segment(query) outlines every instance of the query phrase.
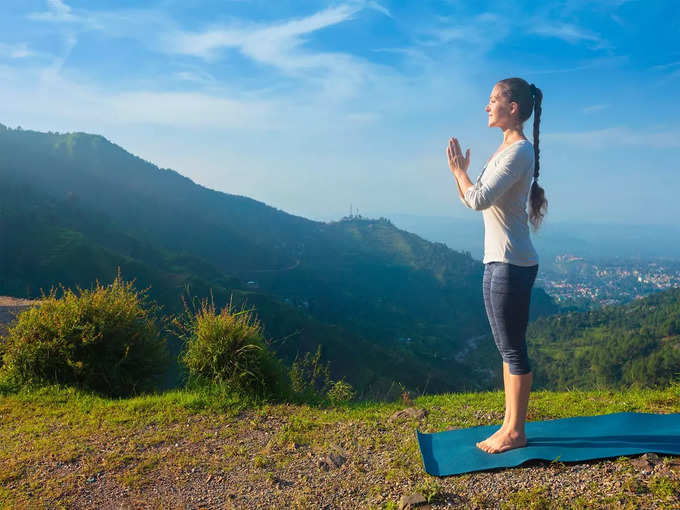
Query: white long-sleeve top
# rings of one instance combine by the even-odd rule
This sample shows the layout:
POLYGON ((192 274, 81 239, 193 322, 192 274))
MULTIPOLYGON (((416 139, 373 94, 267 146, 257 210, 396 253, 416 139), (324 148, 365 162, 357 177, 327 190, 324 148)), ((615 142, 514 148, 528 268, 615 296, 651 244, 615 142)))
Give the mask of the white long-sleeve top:
POLYGON ((535 159, 533 145, 527 140, 520 140, 510 145, 494 156, 483 168, 475 183, 466 190, 461 200, 466 207, 482 211, 485 230, 483 263, 494 261, 505 262, 520 266, 531 266, 539 263, 538 255, 531 241, 528 223, 527 202, 532 182, 535 159))

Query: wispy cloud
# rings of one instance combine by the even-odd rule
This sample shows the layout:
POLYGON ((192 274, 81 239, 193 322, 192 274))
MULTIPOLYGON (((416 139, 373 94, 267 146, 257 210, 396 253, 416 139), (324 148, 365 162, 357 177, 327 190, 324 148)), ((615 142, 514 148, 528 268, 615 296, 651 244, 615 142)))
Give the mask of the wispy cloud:
POLYGON ((586 114, 593 113, 599 111, 601 111, 610 107, 610 105, 608 104, 594 104, 596 105, 592 105, 584 107, 582 111, 586 114))
POLYGON ((551 74, 572 72, 586 70, 595 68, 602 69, 609 69, 621 66, 629 62, 629 57, 625 55, 619 55, 615 56, 592 59, 581 65, 562 68, 527 70, 524 74, 533 75, 551 74))
POLYGON ((97 32, 112 38, 127 37, 142 41, 150 47, 156 46, 158 36, 176 28, 176 24, 164 10, 151 8, 124 8, 113 10, 93 10, 82 8, 72 8, 62 0, 48 0, 48 10, 29 13, 28 18, 34 21, 51 24, 64 33, 75 35, 88 31, 97 32))
POLYGON ((543 140, 549 140, 559 143, 573 144, 591 148, 631 147, 631 146, 663 149, 680 147, 680 131, 676 129, 658 130, 634 130, 628 127, 618 126, 616 127, 588 131, 560 133, 555 132, 542 134, 543 140))
MULTIPOLYGON (((373 10, 387 16, 392 16, 388 10, 376 1, 351 1, 321 10, 310 15, 264 23, 242 19, 234 20, 228 25, 213 25, 201 30, 188 31, 182 28, 164 12, 156 10, 128 9, 112 11, 97 11, 71 8, 63 0, 51 0, 46 11, 30 13, 30 20, 53 23, 71 48, 82 32, 95 31, 113 38, 128 37, 136 40, 154 52, 174 56, 195 56, 208 65, 214 64, 224 57, 228 58, 228 49, 254 62, 268 66, 293 79, 301 80, 303 87, 310 87, 330 100, 339 100, 353 96, 362 88, 371 86, 379 76, 395 74, 392 70, 349 53, 312 50, 306 46, 308 37, 315 32, 354 19, 363 10, 373 10)), ((211 86, 215 84, 194 69, 180 69, 173 75, 177 79, 194 82, 197 86, 211 86)), ((63 53, 54 57, 55 64, 52 69, 60 69, 64 61, 63 53)))
POLYGON ((437 94, 430 94, 426 100, 413 93, 442 86, 439 82, 429 85, 428 70, 416 78, 406 78, 399 70, 361 56, 339 51, 319 50, 308 44, 317 31, 357 19, 364 11, 371 10, 391 18, 391 12, 375 1, 348 1, 304 16, 295 16, 267 22, 233 19, 227 24, 214 24, 194 30, 184 29, 166 13, 147 10, 92 11, 68 6, 62 1, 51 3, 47 11, 31 14, 31 20, 51 23, 66 42, 65 49, 53 57, 52 65, 38 73, 42 86, 60 90, 60 83, 77 80, 77 68, 66 69, 71 79, 60 76, 70 51, 84 32, 91 31, 113 38, 133 38, 156 54, 167 55, 170 81, 150 81, 147 77, 133 86, 137 94, 122 95, 110 90, 116 84, 89 82, 88 88, 96 108, 106 109, 106 100, 116 107, 111 118, 123 122, 122 113, 129 115, 130 121, 182 125, 185 118, 187 126, 218 125, 220 121, 230 126, 230 119, 243 118, 247 126, 262 122, 262 128, 312 119, 318 123, 322 118, 332 124, 367 124, 381 117, 379 111, 404 110, 412 100, 424 108, 432 108, 437 94), (221 61, 231 59, 229 51, 258 64, 256 74, 225 80, 221 61), (164 99, 178 105, 176 117, 168 114, 164 99), (195 105, 198 115, 190 115, 189 105, 195 105), (184 88, 180 96, 162 94, 177 93, 176 86, 184 88))
POLYGON ((500 15, 486 12, 462 21, 458 20, 452 22, 447 18, 439 17, 440 22, 437 26, 421 29, 417 35, 417 45, 422 46, 436 46, 454 44, 458 45, 462 44, 467 48, 472 49, 477 53, 484 53, 494 47, 510 33, 510 28, 506 20, 500 15))
POLYGON ((143 92, 109 95, 107 105, 100 101, 100 106, 111 115, 113 119, 123 123, 130 123, 168 125, 184 125, 194 127, 217 127, 225 129, 260 129, 264 126, 268 126, 273 130, 280 129, 280 122, 277 122, 273 111, 275 106, 259 101, 237 100, 197 93, 143 92))
POLYGON ((71 7, 66 4, 61 0, 47 0, 47 10, 43 11, 30 13, 28 16, 30 19, 58 23, 76 23, 85 21, 85 19, 73 13, 71 7))
POLYGON ((202 85, 216 85, 217 81, 214 76, 204 71, 196 70, 184 70, 173 73, 171 76, 180 81, 189 82, 202 85))
POLYGON ((167 53, 189 55, 212 61, 221 57, 225 49, 231 49, 258 63, 268 65, 290 76, 312 82, 331 96, 340 98, 350 96, 361 87, 372 81, 376 75, 390 71, 365 59, 341 52, 319 52, 305 48, 306 37, 314 32, 354 19, 362 9, 369 8, 384 12, 376 2, 337 5, 305 17, 265 24, 241 22, 234 26, 218 27, 193 32, 178 30, 163 35, 163 48, 167 53))
POLYGON ((593 47, 597 49, 612 47, 611 45, 597 33, 569 23, 556 23, 544 22, 531 25, 529 28, 529 32, 542 36, 560 39, 571 44, 575 44, 583 42, 588 42, 593 43, 593 47))
POLYGON ((610 18, 620 26, 623 27, 625 27, 625 23, 621 17, 615 14, 611 14, 610 17, 610 18))
POLYGON ((268 25, 258 25, 242 23, 235 27, 214 28, 204 31, 194 32, 178 31, 167 36, 167 51, 206 58, 214 58, 219 50, 226 48, 238 49, 244 54, 262 62, 286 68, 295 68, 307 64, 301 55, 291 55, 290 52, 302 44, 302 36, 327 27, 352 19, 361 8, 354 6, 342 5, 326 9, 307 17, 268 25))
POLYGON ((650 68, 653 70, 664 70, 674 68, 680 66, 680 61, 677 61, 668 63, 665 64, 655 65, 650 68))
POLYGON ((660 74, 656 75, 659 76, 658 81, 655 83, 660 86, 664 86, 678 78, 680 78, 680 61, 668 62, 670 63, 655 65, 648 69, 660 74))
POLYGON ((35 56, 37 55, 37 53, 29 49, 27 43, 10 44, 0 43, 0 58, 20 59, 35 56))
POLYGON ((29 118, 37 116, 64 118, 75 128, 97 131, 108 126, 149 125, 197 128, 218 128, 227 130, 252 131, 280 130, 285 126, 284 106, 275 102, 260 99, 232 98, 209 93, 148 91, 130 92, 112 91, 63 76, 58 72, 46 72, 40 69, 16 69, 3 66, 0 70, 0 95, 6 99, 8 112, 29 118))
POLYGON ((392 18, 393 17, 389 10, 382 5, 375 1, 369 1, 365 4, 367 8, 375 10, 387 16, 392 18))
POLYGON ((52 60, 50 64, 42 69, 41 76, 41 81, 46 82, 50 82, 56 79, 59 79, 59 75, 64 65, 77 43, 77 37, 69 31, 64 36, 64 46, 60 54, 52 56, 52 60))

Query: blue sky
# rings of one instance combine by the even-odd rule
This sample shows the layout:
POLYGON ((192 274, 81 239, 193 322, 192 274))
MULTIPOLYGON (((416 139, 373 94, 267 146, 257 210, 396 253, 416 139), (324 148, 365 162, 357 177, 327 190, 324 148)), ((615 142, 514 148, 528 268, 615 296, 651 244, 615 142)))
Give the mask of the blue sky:
MULTIPOLYGON (((481 220, 481 214, 461 206, 444 151, 450 135, 471 149, 470 178, 475 179, 484 163, 502 141, 501 131, 488 128, 484 107, 496 80, 519 75, 544 90, 541 144, 541 183, 550 202, 547 221, 585 220, 603 222, 672 224, 680 214, 680 42, 680 12, 675 1, 571 0, 563 2, 365 1, 325 2, 289 1, 158 1, 4 0, 0 9, 0 122, 12 127, 59 132, 82 131, 101 134, 135 154, 162 167, 171 168, 210 188, 252 197, 297 215, 322 220, 339 219, 353 204, 363 216, 376 217, 399 213, 481 220)), ((524 127, 531 140, 532 119, 524 127)))

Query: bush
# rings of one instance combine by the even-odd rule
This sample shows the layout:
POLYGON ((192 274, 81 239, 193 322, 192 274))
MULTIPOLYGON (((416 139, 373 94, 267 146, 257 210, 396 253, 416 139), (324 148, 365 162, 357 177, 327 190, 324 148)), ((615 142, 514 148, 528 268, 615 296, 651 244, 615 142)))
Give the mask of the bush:
POLYGON ((343 380, 333 382, 330 377, 330 362, 321 363, 321 345, 317 345, 316 353, 306 352, 303 358, 296 357, 289 371, 293 396, 298 402, 304 402, 312 404, 326 404, 337 405, 349 402, 355 397, 355 393, 351 385, 343 380))
POLYGON ((239 392, 266 397, 285 395, 289 391, 285 371, 281 363, 270 349, 262 334, 262 326, 251 310, 235 311, 231 302, 217 314, 213 301, 201 300, 200 310, 192 313, 185 304, 185 316, 174 320, 179 336, 184 341, 186 348, 180 355, 180 360, 187 369, 191 383, 211 383, 230 387, 239 392))
POLYGON ((167 349, 154 317, 158 307, 146 303, 146 291, 138 292, 131 282, 123 282, 119 273, 113 283, 106 287, 97 282, 94 289, 84 290, 77 288, 77 292, 61 287, 63 294, 61 298, 56 298, 56 291, 53 287, 47 296, 43 295, 41 303, 20 313, 1 344, 3 365, 0 369, 0 381, 18 385, 61 384, 78 387, 111 396, 124 396, 153 389, 162 377, 167 363, 167 349))
POLYGON ((321 345, 318 345, 316 353, 306 352, 303 358, 296 357, 291 366, 289 373, 292 389, 298 400, 309 402, 319 403, 324 400, 331 385, 329 362, 324 365, 321 362, 321 345))
POLYGON ((343 380, 340 380, 335 382, 329 390, 328 389, 327 395, 332 405, 344 404, 349 402, 355 397, 355 393, 351 385, 343 380))

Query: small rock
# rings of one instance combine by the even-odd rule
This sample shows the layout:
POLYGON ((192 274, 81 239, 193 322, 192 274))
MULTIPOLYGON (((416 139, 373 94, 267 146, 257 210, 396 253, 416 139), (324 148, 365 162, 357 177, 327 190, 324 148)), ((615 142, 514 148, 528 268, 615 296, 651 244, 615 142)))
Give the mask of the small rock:
POLYGON ((346 457, 337 453, 331 453, 322 457, 317 461, 317 465, 322 469, 326 471, 337 468, 343 465, 347 461, 346 457))
POLYGON ((631 465, 643 470, 646 471, 653 469, 653 466, 661 461, 658 455, 654 453, 646 453, 641 456, 637 458, 630 460, 631 465))
POLYGON ((274 475, 271 480, 272 484, 279 488, 280 489, 293 486, 295 484, 293 482, 282 479, 275 475, 274 475))
POLYGON ((431 507, 427 505, 426 499, 419 493, 408 495, 403 495, 400 500, 398 506, 399 510, 410 510, 415 508, 419 508, 423 510, 431 507))
POLYGON ((426 409, 422 408, 418 409, 414 407, 409 407, 409 408, 398 411, 393 414, 389 419, 389 421, 393 421, 398 419, 409 418, 413 418, 420 419, 424 418, 427 414, 426 409))
POLYGON ((96 480, 97 479, 95 475, 91 476, 87 479, 88 484, 89 483, 94 483, 96 480))
POLYGON ((652 464, 656 464, 660 462, 661 462, 661 460, 657 453, 649 452, 643 455, 646 456, 648 461, 652 464))
POLYGON ((339 467, 345 463, 347 459, 342 455, 334 453, 331 453, 329 456, 330 460, 338 467, 339 467))

